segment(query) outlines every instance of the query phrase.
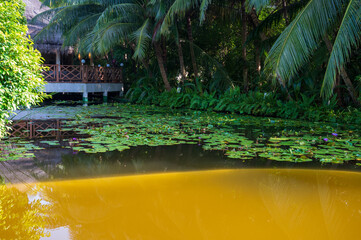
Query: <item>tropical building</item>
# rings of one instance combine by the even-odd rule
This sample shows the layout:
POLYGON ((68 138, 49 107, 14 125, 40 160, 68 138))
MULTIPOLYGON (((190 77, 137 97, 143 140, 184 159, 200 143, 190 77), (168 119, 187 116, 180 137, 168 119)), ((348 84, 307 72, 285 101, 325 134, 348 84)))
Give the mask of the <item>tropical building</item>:
MULTIPOLYGON (((63 48, 62 43, 61 34, 56 32, 47 32, 46 36, 45 36, 40 39, 35 41, 35 48, 40 51, 45 61, 44 64, 55 64, 72 65, 74 56, 74 49, 71 47, 67 47, 63 48)), ((25 16, 28 22, 28 27, 30 36, 33 37, 41 31, 47 24, 46 20, 42 19, 34 22, 31 21, 35 16, 49 9, 43 6, 39 0, 23 0, 26 6, 25 12, 25 16)))
MULTIPOLYGON (((41 37, 36 38, 34 42, 34 47, 41 52, 45 65, 49 68, 44 73, 44 77, 47 82, 45 89, 46 92, 68 93, 82 93, 84 104, 88 103, 88 93, 103 93, 103 98, 106 103, 108 92, 120 92, 121 96, 124 90, 122 80, 122 69, 108 66, 95 66, 92 64, 87 65, 82 58, 81 65, 75 65, 73 61, 76 53, 74 48, 70 46, 69 47, 63 46, 62 36, 59 32, 47 30, 46 34, 42 34, 41 37)), ((41 18, 34 19, 35 16, 48 10, 49 8, 43 6, 39 0, 23 0, 26 6, 25 15, 28 22, 28 34, 33 38, 43 29, 47 26, 47 19, 41 18)))

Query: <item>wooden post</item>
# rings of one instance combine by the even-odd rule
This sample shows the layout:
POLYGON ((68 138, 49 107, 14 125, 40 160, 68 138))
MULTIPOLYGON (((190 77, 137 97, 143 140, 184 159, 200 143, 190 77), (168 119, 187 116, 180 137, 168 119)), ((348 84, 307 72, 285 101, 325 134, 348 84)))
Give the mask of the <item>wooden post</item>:
POLYGON ((85 83, 87 82, 87 75, 86 73, 87 69, 86 67, 88 66, 84 66, 83 63, 80 67, 82 82, 85 83))
MULTIPOLYGON (((80 69, 80 74, 81 82, 83 82, 83 83, 87 82, 87 76, 86 72, 87 70, 86 66, 83 65, 86 63, 85 59, 81 59, 80 62, 81 62, 80 69)), ((81 57, 79 53, 79 58, 81 57)))
POLYGON ((31 122, 27 124, 29 124, 29 136, 31 140, 33 137, 33 123, 31 122))
POLYGON ((96 66, 95 73, 93 79, 93 81, 97 81, 99 78, 99 67, 100 69, 99 65, 97 68, 96 66))
POLYGON ((59 76, 61 61, 61 54, 59 49, 56 49, 56 65, 55 69, 56 73, 56 82, 59 82, 59 76))
POLYGON ((56 65, 60 65, 61 63, 61 56, 60 51, 58 48, 56 51, 56 65))
POLYGON ((94 61, 93 57, 91 53, 89 53, 89 56, 88 54, 90 61, 90 66, 93 67, 94 67, 94 61))
POLYGON ((60 121, 61 120, 57 119, 56 128, 57 129, 56 132, 56 139, 60 139, 61 135, 60 126, 60 121))
POLYGON ((59 82, 60 80, 60 76, 61 66, 59 65, 55 65, 55 74, 56 82, 59 82))
POLYGON ((104 67, 104 76, 103 74, 104 78, 104 82, 107 82, 108 78, 107 74, 108 76, 109 67, 104 67))

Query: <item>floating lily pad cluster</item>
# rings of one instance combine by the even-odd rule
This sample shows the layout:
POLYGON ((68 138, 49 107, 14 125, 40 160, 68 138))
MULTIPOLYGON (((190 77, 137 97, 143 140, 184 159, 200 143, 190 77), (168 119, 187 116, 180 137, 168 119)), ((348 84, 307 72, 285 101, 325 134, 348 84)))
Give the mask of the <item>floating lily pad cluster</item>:
MULTIPOLYGON (((88 153, 97 153, 111 151, 122 151, 132 147, 144 145, 151 146, 186 144, 199 144, 206 150, 214 150, 223 151, 228 157, 245 160, 260 158, 278 161, 300 162, 317 161, 325 163, 342 163, 346 161, 353 161, 358 165, 359 160, 361 164, 361 139, 358 130, 358 126, 344 126, 335 124, 315 123, 278 119, 263 118, 230 114, 184 110, 171 110, 167 108, 126 104, 113 104, 111 105, 97 105, 86 107, 61 107, 56 110, 68 115, 72 115, 73 120, 68 120, 63 131, 70 130, 76 131, 80 134, 90 136, 86 138, 76 138, 70 139, 68 145, 75 151, 82 151, 88 153)), ((59 145, 56 141, 43 140, 42 142, 52 146, 59 145)))
POLYGON ((6 139, 8 140, 3 140, 0 144, 0 161, 13 160, 17 160, 25 158, 32 158, 35 156, 34 155, 33 151, 42 149, 44 149, 28 141, 20 139, 6 139))
POLYGON ((90 138, 81 141, 72 149, 89 153, 103 152, 117 150, 121 151, 134 146, 145 145, 151 146, 185 144, 199 144, 206 150, 222 150, 228 157, 243 159, 264 158, 277 161, 304 162, 317 160, 322 162, 341 163, 345 161, 361 161, 361 140, 357 131, 357 127, 303 122, 278 119, 258 118, 254 117, 208 112, 171 110, 155 107, 123 104, 117 105, 109 106, 94 106, 82 109, 75 120, 67 122, 70 127, 76 127, 80 134, 90 134, 90 138))

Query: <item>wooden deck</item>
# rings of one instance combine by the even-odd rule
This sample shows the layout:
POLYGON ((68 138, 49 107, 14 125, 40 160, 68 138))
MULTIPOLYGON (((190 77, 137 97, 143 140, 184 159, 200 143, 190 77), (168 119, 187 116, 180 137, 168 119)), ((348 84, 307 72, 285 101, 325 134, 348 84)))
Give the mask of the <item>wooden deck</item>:
POLYGON ((88 93, 103 93, 103 100, 106 104, 108 96, 108 92, 119 92, 119 96, 123 96, 124 90, 122 79, 122 68, 102 67, 80 65, 56 65, 43 65, 48 68, 43 73, 46 82, 44 91, 50 93, 82 93, 84 106, 87 106, 88 100, 88 93))
POLYGON ((122 83, 122 68, 103 67, 71 65, 55 65, 46 64, 44 65, 47 69, 43 73, 45 80, 50 83, 122 83))
POLYGON ((20 160, 8 161, 0 162, 0 176, 4 179, 5 183, 11 183, 15 184, 19 183, 28 184, 26 183, 38 182, 39 180, 48 179, 48 174, 38 167, 32 159, 22 159, 20 160))

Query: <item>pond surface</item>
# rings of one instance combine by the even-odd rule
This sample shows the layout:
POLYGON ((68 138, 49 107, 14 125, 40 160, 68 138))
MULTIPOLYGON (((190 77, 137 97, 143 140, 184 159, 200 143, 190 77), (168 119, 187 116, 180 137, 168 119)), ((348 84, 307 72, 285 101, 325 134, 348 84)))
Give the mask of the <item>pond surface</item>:
POLYGON ((22 114, 22 119, 14 122, 12 136, 0 142, 0 176, 15 185, 0 186, 0 220, 0 239, 39 239, 50 235, 50 239, 266 239, 357 239, 361 232, 361 172, 361 139, 359 126, 294 121, 207 112, 171 110, 152 106, 142 106, 123 104, 84 106, 52 106, 35 109, 22 114))
MULTIPOLYGON (((41 176, 42 180, 49 179, 62 179, 159 172, 239 168, 282 168, 343 169, 359 171, 361 163, 361 142, 359 126, 306 122, 244 116, 233 114, 221 114, 209 112, 171 110, 153 106, 145 106, 122 104, 111 104, 107 105, 97 105, 86 107, 52 106, 35 109, 22 114, 23 119, 14 122, 12 136, 0 144, 0 159, 9 163, 6 169, 0 171, 7 182, 16 182, 16 178, 9 180, 3 171, 11 172, 14 167, 23 170, 21 159, 26 160, 24 164, 31 170, 30 161, 37 170, 45 172, 41 176)), ((24 170, 23 173, 40 180, 34 173, 24 170)))
POLYGON ((361 232, 361 174, 356 172, 312 170, 263 169, 226 170, 157 174, 65 181, 40 183, 27 185, 9 185, 1 187, 0 200, 4 211, 0 213, 3 220, 0 225, 0 236, 9 236, 6 239, 35 239, 45 235, 53 239, 213 239, 359 239, 361 232))

